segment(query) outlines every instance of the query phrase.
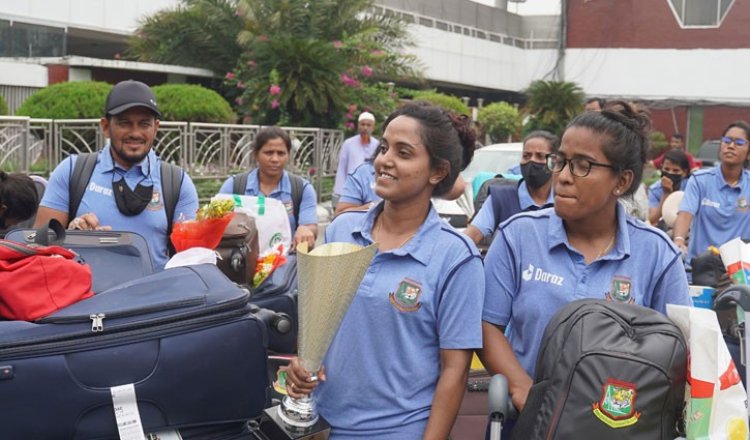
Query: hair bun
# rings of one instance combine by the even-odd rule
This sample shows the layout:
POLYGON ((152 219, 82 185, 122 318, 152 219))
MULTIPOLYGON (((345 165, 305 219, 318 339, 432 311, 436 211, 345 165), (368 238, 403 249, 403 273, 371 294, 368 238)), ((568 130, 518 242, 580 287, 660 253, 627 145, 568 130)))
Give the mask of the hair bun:
POLYGON ((462 162, 461 171, 463 171, 470 163, 473 157, 477 138, 477 134, 470 118, 465 115, 458 115, 452 112, 448 112, 447 115, 450 120, 453 127, 456 131, 462 148, 462 162))
POLYGON ((601 114, 609 119, 619 122, 642 136, 647 137, 651 127, 651 121, 649 113, 645 109, 625 101, 618 100, 607 102, 601 112, 601 114))

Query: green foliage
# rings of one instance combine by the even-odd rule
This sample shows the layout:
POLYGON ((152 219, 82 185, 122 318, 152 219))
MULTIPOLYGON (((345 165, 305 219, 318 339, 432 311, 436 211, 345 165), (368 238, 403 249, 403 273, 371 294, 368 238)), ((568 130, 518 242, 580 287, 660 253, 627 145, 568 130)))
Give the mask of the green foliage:
POLYGON ((524 134, 540 129, 549 131, 559 136, 567 125, 575 116, 583 111, 584 92, 577 84, 570 82, 537 80, 532 82, 526 91, 527 101, 525 109, 528 120, 523 129, 524 134))
POLYGON ((183 0, 181 5, 171 9, 162 10, 151 16, 144 19, 134 36, 130 38, 126 57, 140 61, 181 65, 207 68, 220 72, 226 72, 232 69, 240 57, 242 50, 237 41, 237 36, 243 27, 243 19, 236 14, 236 0, 183 0))
POLYGON ((342 128, 352 133, 356 131, 357 121, 358 116, 361 112, 366 111, 372 113, 376 119, 374 133, 379 133, 381 125, 385 118, 397 108, 399 103, 398 95, 394 92, 390 86, 380 83, 364 86, 350 90, 348 98, 349 102, 346 113, 341 124, 342 128), (357 103, 363 103, 359 106, 357 103))
POLYGON ((416 101, 425 101, 442 107, 447 110, 451 110, 457 114, 461 114, 468 115, 470 110, 468 106, 458 97, 434 91, 422 91, 414 93, 413 98, 416 101))
POLYGON ((649 159, 653 159, 657 157, 668 149, 669 143, 664 133, 657 131, 653 131, 649 134, 650 144, 650 149, 648 153, 649 159))
POLYGON ((382 83, 384 79, 418 78, 415 57, 403 54, 401 49, 409 42, 404 25, 397 18, 362 13, 372 4, 372 0, 238 0, 238 14, 244 18, 244 30, 239 33, 238 40, 245 51, 235 69, 227 74, 225 84, 239 111, 254 123, 310 126, 339 127, 350 121, 350 107, 371 108, 377 112, 391 110, 391 92, 382 83), (374 102, 360 101, 371 98, 374 102))
POLYGON ((520 126, 520 116, 518 110, 512 105, 506 102, 496 102, 485 106, 478 111, 478 121, 484 130, 494 142, 504 142, 517 133, 520 126))
POLYGON ((15 113, 19 116, 29 116, 35 118, 66 119, 86 119, 99 118, 103 116, 105 99, 112 85, 102 82, 84 81, 82 82, 73 82, 59 83, 45 88, 37 92, 28 98, 15 113))
POLYGON ((214 91, 198 85, 184 84, 166 84, 153 87, 162 116, 162 120, 171 121, 205 122, 222 123, 232 123, 236 121, 236 117, 232 111, 231 107, 223 97, 214 91))
POLYGON ((1 97, 0 95, 0 116, 7 115, 8 113, 8 107, 6 102, 2 95, 1 97))

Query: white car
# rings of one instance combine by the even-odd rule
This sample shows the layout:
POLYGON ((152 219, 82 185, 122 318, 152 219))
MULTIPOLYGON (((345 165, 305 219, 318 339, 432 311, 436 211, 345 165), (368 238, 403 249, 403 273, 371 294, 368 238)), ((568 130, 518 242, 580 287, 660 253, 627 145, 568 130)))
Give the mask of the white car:
POLYGON ((466 188, 464 194, 456 200, 450 201, 434 198, 433 202, 440 216, 459 229, 465 228, 474 214, 474 193, 481 184, 473 185, 476 177, 493 177, 497 174, 503 174, 507 177, 509 169, 520 163, 523 143, 519 142, 509 143, 493 144, 476 149, 472 163, 460 174, 466 183, 466 188))

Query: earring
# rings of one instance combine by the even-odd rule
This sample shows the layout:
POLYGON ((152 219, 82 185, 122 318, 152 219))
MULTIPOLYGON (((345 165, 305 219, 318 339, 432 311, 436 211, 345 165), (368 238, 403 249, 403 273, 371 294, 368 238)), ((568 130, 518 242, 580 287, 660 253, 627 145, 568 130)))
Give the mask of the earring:
POLYGON ((618 189, 616 190, 615 191, 615 195, 619 196, 621 191, 618 189))

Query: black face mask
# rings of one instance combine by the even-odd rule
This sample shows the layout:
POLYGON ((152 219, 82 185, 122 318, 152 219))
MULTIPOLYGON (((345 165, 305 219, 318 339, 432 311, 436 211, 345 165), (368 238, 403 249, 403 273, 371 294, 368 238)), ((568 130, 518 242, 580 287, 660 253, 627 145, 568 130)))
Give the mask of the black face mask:
POLYGON ((546 164, 536 163, 538 162, 530 161, 521 165, 521 174, 528 187, 535 189, 542 187, 548 182, 552 174, 546 164))
MULTIPOLYGON (((138 215, 144 210, 151 200, 153 195, 153 184, 147 186, 142 184, 143 180, 137 184, 135 190, 130 189, 123 176, 119 181, 112 181, 112 188, 118 209, 123 215, 130 216, 138 215)), ((114 172, 113 177, 114 180, 114 172)))
POLYGON ((673 190, 680 190, 680 186, 683 178, 683 176, 679 174, 675 174, 669 173, 662 171, 661 173, 662 177, 666 177, 670 179, 672 181, 673 185, 673 190))

